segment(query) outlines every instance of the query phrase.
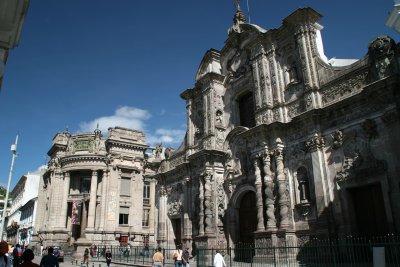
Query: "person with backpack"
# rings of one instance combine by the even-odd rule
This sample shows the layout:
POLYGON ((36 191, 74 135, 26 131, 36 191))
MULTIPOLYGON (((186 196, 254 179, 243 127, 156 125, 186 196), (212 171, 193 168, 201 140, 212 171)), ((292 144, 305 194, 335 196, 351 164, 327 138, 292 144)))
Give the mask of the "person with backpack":
POLYGON ((190 257, 189 248, 187 248, 183 251, 182 256, 182 265, 186 266, 184 267, 189 267, 189 261, 190 257))

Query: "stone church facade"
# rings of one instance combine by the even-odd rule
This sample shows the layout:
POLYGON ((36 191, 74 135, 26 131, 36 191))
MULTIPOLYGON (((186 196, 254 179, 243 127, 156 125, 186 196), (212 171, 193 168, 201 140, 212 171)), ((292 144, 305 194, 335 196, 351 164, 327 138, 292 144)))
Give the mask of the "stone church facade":
POLYGON ((93 244, 98 245, 149 245, 154 243, 154 205, 155 183, 152 172, 144 168, 147 161, 146 152, 149 147, 145 142, 145 136, 143 132, 128 129, 119 127, 109 128, 108 138, 103 138, 99 129, 91 133, 71 134, 67 131, 57 133, 53 140, 53 144, 48 153, 50 159, 47 172, 43 176, 39 184, 38 208, 36 220, 36 241, 41 242, 44 246, 59 245, 65 248, 74 246, 77 251, 81 252, 83 248, 93 244))
POLYGON ((187 105, 187 133, 181 146, 160 163, 156 176, 156 240, 162 247, 172 247, 177 244, 187 247, 223 248, 241 243, 256 243, 283 244, 286 240, 300 244, 312 237, 339 237, 348 235, 375 236, 400 232, 400 210, 399 161, 400 155, 399 108, 399 47, 389 36, 379 36, 369 43, 365 58, 358 60, 328 60, 323 51, 319 20, 322 16, 310 8, 301 8, 286 17, 279 28, 266 30, 256 25, 246 23, 244 15, 238 7, 233 26, 229 29, 228 37, 222 50, 210 49, 204 56, 197 72, 195 85, 181 94, 187 105))

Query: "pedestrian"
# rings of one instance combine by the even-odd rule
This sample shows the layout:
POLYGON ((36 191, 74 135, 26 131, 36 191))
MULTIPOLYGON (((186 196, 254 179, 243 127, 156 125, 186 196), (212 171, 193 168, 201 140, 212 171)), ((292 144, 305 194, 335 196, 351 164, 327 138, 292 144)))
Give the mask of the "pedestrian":
POLYGON ((176 267, 181 267, 182 265, 182 252, 181 247, 179 244, 173 254, 173 258, 175 266, 176 267))
POLYGON ((35 263, 32 262, 32 261, 34 258, 34 254, 33 250, 27 248, 23 253, 21 257, 21 258, 23 262, 20 266, 21 267, 39 267, 39 265, 35 263))
POLYGON ((85 264, 88 266, 89 264, 89 253, 90 253, 88 248, 85 248, 83 259, 83 264, 87 263, 85 264))
POLYGON ((183 251, 182 256, 182 265, 184 265, 186 267, 190 267, 189 264, 190 253, 189 252, 189 248, 187 248, 183 251))
POLYGON ((111 262, 112 258, 112 255, 109 249, 107 249, 107 252, 105 254, 107 267, 110 267, 111 262))
POLYGON ((40 262, 40 267, 59 267, 58 258, 53 255, 53 251, 54 251, 53 247, 49 247, 47 251, 48 251, 47 255, 43 256, 40 262))
POLYGON ((12 255, 13 253, 13 267, 17 267, 21 264, 21 260, 20 258, 22 255, 22 251, 20 247, 20 244, 17 243, 15 246, 12 255))
POLYGON ((2 240, 0 243, 0 267, 7 267, 8 265, 8 258, 6 254, 7 254, 8 250, 8 245, 6 241, 2 240))
POLYGON ((161 247, 158 247, 157 251, 154 254, 152 260, 153 258, 153 266, 156 267, 163 267, 164 257, 162 253, 161 252, 161 247))
POLYGON ((219 250, 217 250, 217 252, 214 258, 214 267, 226 267, 226 264, 222 255, 221 255, 219 250))

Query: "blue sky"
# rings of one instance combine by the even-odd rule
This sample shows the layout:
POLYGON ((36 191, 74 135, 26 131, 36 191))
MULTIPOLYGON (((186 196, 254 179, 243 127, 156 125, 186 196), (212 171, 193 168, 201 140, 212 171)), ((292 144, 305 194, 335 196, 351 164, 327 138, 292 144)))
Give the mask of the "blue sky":
MULTIPOLYGON (((172 1, 150 0, 143 1, 133 0, 31 0, 18 48, 10 51, 0 98, 0 184, 6 184, 11 161, 10 145, 15 142, 15 135, 19 133, 18 156, 15 163, 12 184, 29 171, 34 171, 47 162, 47 152, 56 133, 68 127, 70 132, 92 131, 98 121, 104 133, 108 127, 117 125, 144 130, 151 145, 161 142, 178 147, 185 131, 186 117, 185 103, 178 95, 194 85, 196 71, 205 52, 210 48, 221 49, 227 37, 227 30, 231 26, 235 9, 233 0, 178 0, 172 1)), ((392 0, 312 0, 284 0, 280 1, 248 0, 250 7, 250 22, 267 29, 278 28, 285 17, 300 7, 312 7, 323 16, 320 22, 324 27, 322 31, 325 53, 328 58, 362 58, 367 52, 368 43, 376 36, 386 34, 398 41, 398 34, 384 25, 386 19, 394 4, 392 0)), ((242 9, 247 13, 246 1, 241 2, 242 9)))

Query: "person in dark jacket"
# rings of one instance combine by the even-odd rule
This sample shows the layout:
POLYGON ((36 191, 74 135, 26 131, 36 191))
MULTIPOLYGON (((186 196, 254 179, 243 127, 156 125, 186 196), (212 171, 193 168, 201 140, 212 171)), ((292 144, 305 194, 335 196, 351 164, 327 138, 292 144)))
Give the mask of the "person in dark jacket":
POLYGON ((49 246, 47 255, 42 258, 40 263, 40 267, 59 267, 58 258, 53 255, 53 247, 50 247, 49 246))
POLYGON ((21 263, 21 258, 20 258, 22 255, 22 251, 20 247, 20 244, 16 244, 12 253, 13 255, 13 267, 18 267, 21 263))
POLYGON ((109 267, 111 263, 112 258, 112 254, 111 254, 110 250, 107 250, 106 255, 105 253, 107 267, 109 267))
POLYGON ((39 267, 39 265, 35 263, 32 262, 32 261, 34 258, 34 252, 30 249, 25 249, 21 257, 21 258, 23 262, 20 266, 21 267, 39 267))

